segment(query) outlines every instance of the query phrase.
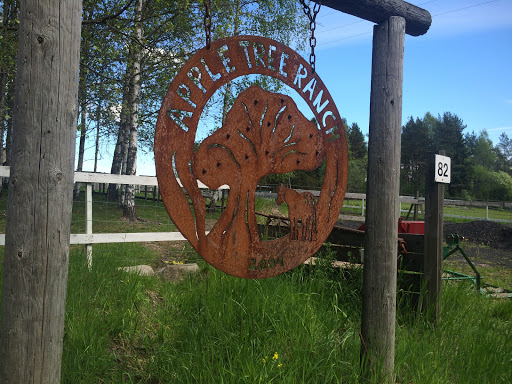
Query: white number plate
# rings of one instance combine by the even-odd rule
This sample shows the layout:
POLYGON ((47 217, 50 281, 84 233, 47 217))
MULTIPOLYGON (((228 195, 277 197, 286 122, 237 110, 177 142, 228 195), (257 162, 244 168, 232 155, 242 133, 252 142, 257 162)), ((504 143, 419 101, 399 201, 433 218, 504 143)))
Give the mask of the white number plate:
POLYGON ((450 157, 435 154, 435 182, 444 183, 450 183, 451 179, 451 161, 450 157))

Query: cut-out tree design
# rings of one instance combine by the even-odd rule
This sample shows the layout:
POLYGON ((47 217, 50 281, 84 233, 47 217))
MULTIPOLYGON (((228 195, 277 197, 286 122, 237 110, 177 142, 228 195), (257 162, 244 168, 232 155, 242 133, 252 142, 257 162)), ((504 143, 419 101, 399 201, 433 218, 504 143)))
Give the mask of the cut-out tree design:
POLYGON ((228 114, 224 125, 218 130, 202 142, 192 162, 192 169, 196 177, 211 189, 216 189, 225 184, 229 185, 230 191, 226 210, 208 237, 210 247, 214 248, 218 245, 230 251, 225 258, 233 258, 249 254, 250 247, 257 247, 260 243, 255 213, 255 193, 259 180, 266 175, 274 173, 286 173, 295 170, 313 170, 320 166, 324 157, 324 138, 314 122, 308 120, 297 108, 293 100, 288 96, 270 93, 257 86, 252 86, 240 94, 228 114))
POLYGON ((175 224, 190 243, 207 262, 228 274, 249 278, 263 278, 277 275, 298 266, 320 248, 334 226, 341 208, 346 188, 348 166, 346 141, 341 118, 326 87, 301 56, 279 43, 262 37, 237 36, 212 42, 212 48, 199 50, 186 64, 172 83, 162 103, 155 133, 155 157, 157 174, 165 206, 175 224), (312 171, 325 162, 324 178, 320 194, 300 193, 288 188, 280 188, 279 201, 289 205, 289 217, 293 224, 291 234, 269 241, 260 240, 255 213, 255 196, 258 183, 265 175, 285 173, 296 170, 312 171), (240 93, 226 117, 224 125, 201 143, 194 153, 194 142, 202 110, 215 91, 233 79, 250 74, 255 74, 274 77, 296 91, 308 105, 319 124, 310 121, 299 111, 292 98, 253 86, 240 93), (199 180, 213 190, 227 184, 230 190, 226 209, 209 233, 206 232, 206 206, 198 185, 199 180))

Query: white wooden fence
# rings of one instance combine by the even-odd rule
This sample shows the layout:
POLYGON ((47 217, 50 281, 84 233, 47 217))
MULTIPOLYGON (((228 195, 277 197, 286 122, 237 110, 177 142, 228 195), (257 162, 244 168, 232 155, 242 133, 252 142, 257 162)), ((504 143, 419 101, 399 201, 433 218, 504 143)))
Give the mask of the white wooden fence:
MULTIPOLYGON (((86 245, 88 261, 91 262, 92 244, 103 243, 142 242, 177 241, 186 240, 180 232, 152 232, 130 233, 92 233, 92 185, 96 183, 103 184, 121 184, 140 185, 158 187, 157 178, 152 176, 135 176, 107 174, 84 172, 75 172, 74 182, 86 183, 86 232, 81 234, 71 234, 70 243, 86 245)), ((508 223, 512 223, 512 220, 498 220, 489 218, 489 208, 510 209, 512 219, 512 202, 473 202, 445 199, 444 206, 478 207, 486 209, 486 218, 444 214, 444 216, 468 219, 483 219, 508 223)), ((354 206, 344 205, 344 207, 361 209, 361 215, 351 216, 343 215, 339 218, 351 220, 364 221, 366 195, 359 193, 346 193, 345 199, 361 200, 361 206, 354 206)), ((408 204, 424 204, 424 198, 418 198, 406 196, 400 196, 400 202, 408 204)), ((10 172, 9 167, 0 166, 0 177, 9 177, 10 172)), ((0 234, 0 246, 5 245, 5 234, 0 234)), ((198 181, 199 188, 208 189, 205 185, 198 181)), ((230 189, 226 184, 219 189, 230 189)), ((315 194, 319 194, 319 191, 309 191, 315 194)), ((407 212, 406 209, 400 212, 407 212)))
MULTIPOLYGON (((477 216, 453 214, 447 213, 445 208, 443 216, 447 218, 452 218, 472 220, 481 220, 492 221, 509 224, 512 224, 512 202, 495 202, 473 201, 468 201, 448 199, 444 199, 444 207, 451 207, 449 208, 460 207, 461 209, 474 208, 478 208, 485 209, 485 215, 477 216), (508 218, 499 219, 491 218, 489 212, 493 209, 498 209, 509 212, 504 215, 508 218)), ((361 215, 340 215, 340 219, 359 221, 365 221, 366 198, 366 194, 362 193, 345 193, 345 200, 361 200, 361 205, 353 206, 344 202, 343 208, 347 208, 360 209, 361 215)), ((408 204, 421 206, 423 210, 425 203, 425 197, 399 196, 400 204, 408 204)), ((407 214, 410 211, 401 207, 399 215, 407 214)), ((308 191, 318 196, 320 191, 308 191)), ((306 191, 297 189, 298 193, 306 191)))
MULTIPOLYGON (((152 232, 130 233, 93 233, 92 228, 92 187, 94 183, 140 185, 158 187, 157 177, 151 176, 140 176, 120 175, 96 173, 84 172, 75 172, 74 177, 74 182, 86 183, 86 213, 85 217, 86 225, 86 234, 70 234, 70 244, 81 244, 86 245, 87 258, 89 266, 92 262, 92 245, 100 243, 144 242, 175 241, 186 240, 180 232, 152 232)), ((0 177, 9 177, 10 173, 9 167, 4 166, 0 166, 0 177)), ((5 234, 0 234, 0 246, 5 245, 5 234)), ((198 180, 198 186, 201 190, 209 188, 198 180)), ((224 185, 219 188, 221 190, 229 189, 228 185, 224 185)))

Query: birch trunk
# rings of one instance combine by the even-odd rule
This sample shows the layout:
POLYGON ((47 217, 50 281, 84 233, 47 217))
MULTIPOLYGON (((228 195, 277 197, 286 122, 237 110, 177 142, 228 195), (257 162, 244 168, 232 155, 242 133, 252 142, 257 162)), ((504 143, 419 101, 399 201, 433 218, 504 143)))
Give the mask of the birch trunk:
MULTIPOLYGON (((120 122, 117 140, 112 163, 111 170, 111 174, 121 174, 123 165, 123 147, 125 140, 126 133, 127 107, 127 99, 128 95, 127 86, 129 85, 125 84, 125 89, 123 93, 123 98, 120 115, 120 122)), ((119 198, 119 192, 117 184, 109 184, 107 195, 107 199, 110 201, 117 201, 119 198)))
MULTIPOLYGON (((9 79, 14 76, 15 66, 11 61, 14 54, 17 32, 7 29, 17 27, 16 20, 19 17, 18 12, 18 5, 16 1, 12 0, 3 1, 2 16, 2 27, 0 38, 0 51, 2 54, 0 57, 0 143, 1 157, 0 165, 4 165, 7 161, 7 139, 4 146, 4 139, 6 128, 6 122, 8 126, 12 119, 8 118, 10 107, 13 104, 9 102, 10 90, 8 87, 9 79)), ((7 178, 2 178, 0 185, 0 197, 5 184, 7 188, 7 178)))
MULTIPOLYGON (((98 160, 99 154, 99 140, 100 136, 101 114, 101 102, 99 99, 98 102, 96 110, 96 129, 95 146, 95 150, 94 163, 93 172, 96 173, 97 171, 98 160)), ((102 93, 102 88, 100 85, 100 96, 102 93)))
MULTIPOLYGON (((86 134, 85 119, 86 118, 85 103, 82 103, 81 121, 79 147, 78 162, 77 166, 76 171, 81 172, 83 168, 85 145, 86 134)), ((74 200, 78 201, 80 198, 80 193, 81 183, 76 183, 74 187, 74 200)))
MULTIPOLYGON (((12 152, 11 150, 12 146, 13 128, 13 119, 11 118, 7 120, 7 131, 5 147, 6 149, 6 156, 5 165, 10 165, 11 161, 11 156, 12 152)), ((11 79, 8 85, 7 90, 7 107, 11 114, 12 115, 14 108, 14 103, 15 83, 13 79, 11 79)))
MULTIPOLYGON (((83 65, 80 70, 79 89, 80 117, 81 124, 80 125, 80 134, 78 154, 78 161, 76 171, 81 172, 83 169, 85 145, 87 130, 87 126, 86 122, 87 116, 87 71, 88 73, 87 67, 83 65)), ((81 45, 82 56, 85 63, 88 63, 89 51, 89 42, 87 37, 83 37, 83 41, 81 45)), ((76 183, 74 187, 74 200, 78 201, 80 198, 80 190, 82 183, 76 183)), ((84 12, 84 19, 87 19, 86 12, 84 12)))
POLYGON ((77 0, 49 0, 42 2, 22 0, 20 6, 19 48, 14 111, 14 137, 7 213, 6 238, 3 274, 0 363, 0 383, 59 383, 60 379, 69 250, 75 141, 79 54, 82 2, 77 0))
MULTIPOLYGON (((138 121, 139 99, 141 84, 141 60, 142 54, 140 46, 138 42, 142 41, 143 35, 143 26, 141 22, 144 0, 138 0, 136 4, 136 12, 135 14, 136 26, 134 35, 137 41, 132 43, 132 48, 133 60, 130 81, 130 91, 129 95, 130 117, 129 119, 130 127, 129 141, 127 154, 125 175, 135 175, 136 171, 138 132, 138 121)), ((123 216, 127 217, 130 221, 137 219, 135 207, 135 200, 134 185, 126 185, 125 198, 123 208, 123 216)))

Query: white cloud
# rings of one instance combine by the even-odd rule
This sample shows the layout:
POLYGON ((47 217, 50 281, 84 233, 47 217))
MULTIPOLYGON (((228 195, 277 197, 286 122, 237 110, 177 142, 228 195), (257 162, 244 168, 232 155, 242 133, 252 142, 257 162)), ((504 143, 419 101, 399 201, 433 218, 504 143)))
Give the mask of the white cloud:
POLYGON ((501 132, 505 132, 512 131, 512 126, 508 126, 506 127, 499 127, 487 129, 488 132, 495 131, 501 132))

